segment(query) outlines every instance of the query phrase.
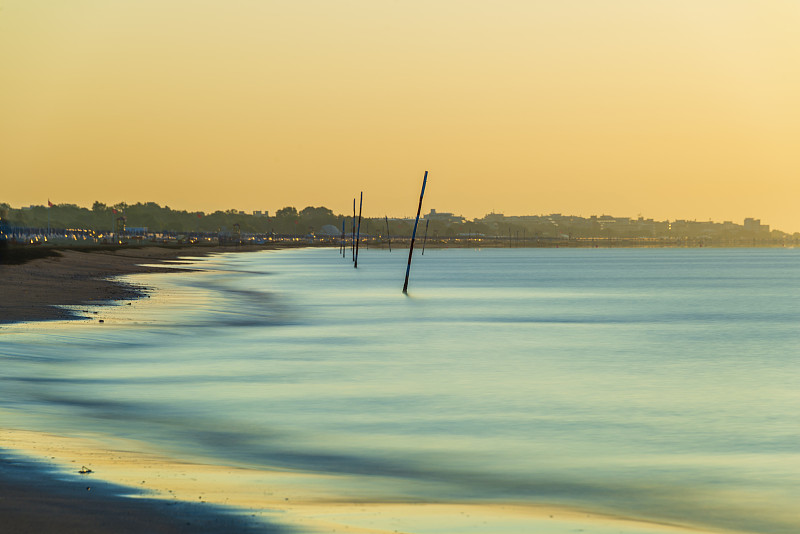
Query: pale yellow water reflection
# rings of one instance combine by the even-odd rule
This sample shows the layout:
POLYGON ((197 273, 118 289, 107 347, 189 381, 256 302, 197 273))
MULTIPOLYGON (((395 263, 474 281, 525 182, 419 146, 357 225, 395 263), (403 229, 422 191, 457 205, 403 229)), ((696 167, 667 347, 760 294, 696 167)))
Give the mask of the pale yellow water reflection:
POLYGON ((293 526, 307 532, 384 533, 445 534, 546 532, 552 534, 583 532, 598 534, 704 534, 712 531, 686 526, 657 524, 581 510, 554 506, 501 504, 489 502, 436 503, 422 502, 374 502, 364 499, 350 499, 341 493, 343 482, 339 477, 305 473, 298 471, 213 465, 170 458, 151 450, 142 442, 104 437, 68 437, 22 430, 2 429, 3 447, 34 458, 47 459, 68 474, 76 474, 84 465, 93 471, 86 477, 87 483, 96 478, 149 492, 146 496, 240 507, 243 513, 293 526))

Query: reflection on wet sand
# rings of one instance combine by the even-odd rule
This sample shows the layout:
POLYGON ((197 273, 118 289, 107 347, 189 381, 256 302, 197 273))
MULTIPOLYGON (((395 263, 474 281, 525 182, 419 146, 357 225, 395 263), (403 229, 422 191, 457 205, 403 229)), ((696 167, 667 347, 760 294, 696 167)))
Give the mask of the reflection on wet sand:
MULTIPOLYGON (((554 534, 584 531, 599 534, 702 534, 710 531, 678 525, 656 524, 576 509, 553 506, 501 504, 486 502, 435 503, 429 502, 388 502, 372 501, 364 497, 343 500, 340 489, 349 485, 335 475, 313 474, 290 470, 272 470, 214 465, 172 459, 156 453, 142 452, 143 443, 118 439, 108 443, 108 437, 102 442, 87 438, 71 438, 21 430, 4 430, 4 447, 32 457, 47 458, 67 476, 74 476, 84 464, 90 466, 94 476, 131 488, 130 496, 205 503, 237 507, 243 515, 262 519, 265 533, 276 524, 296 528, 301 532, 387 533, 391 532, 440 533, 496 532, 501 533, 545 531, 554 534)), ((91 485, 92 477, 87 476, 86 483, 91 485)))

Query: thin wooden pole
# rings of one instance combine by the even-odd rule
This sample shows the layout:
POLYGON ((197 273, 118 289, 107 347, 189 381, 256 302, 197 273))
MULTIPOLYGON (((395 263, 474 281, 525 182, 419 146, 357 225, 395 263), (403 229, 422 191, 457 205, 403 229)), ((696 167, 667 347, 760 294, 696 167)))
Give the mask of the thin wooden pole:
POLYGON ((352 227, 351 250, 351 257, 353 262, 355 262, 355 254, 356 220, 356 213, 355 209, 356 203, 355 197, 353 200, 353 212, 352 227))
POLYGON ((355 249, 355 253, 354 268, 357 268, 358 260, 359 248, 360 234, 360 230, 362 215, 363 196, 363 192, 361 192, 359 206, 358 223, 358 227, 356 235, 355 249))
POLYGON ((385 216, 385 218, 387 233, 388 244, 389 252, 391 252, 391 239, 389 225, 388 220, 388 216, 385 216))
POLYGON ((414 227, 409 251, 409 255, 406 274, 403 289, 403 293, 407 294, 407 290, 409 278, 414 245, 416 232, 419 220, 427 179, 428 171, 425 171, 421 192, 417 214, 414 227))
POLYGON ((340 252, 344 259, 346 257, 345 240, 346 233, 345 235, 345 233, 346 217, 343 217, 342 222, 342 228, 341 241, 340 252))
POLYGON ((427 242, 427 236, 428 230, 429 220, 430 219, 426 220, 426 224, 424 237, 422 251, 421 255, 424 255, 426 240, 427 242))

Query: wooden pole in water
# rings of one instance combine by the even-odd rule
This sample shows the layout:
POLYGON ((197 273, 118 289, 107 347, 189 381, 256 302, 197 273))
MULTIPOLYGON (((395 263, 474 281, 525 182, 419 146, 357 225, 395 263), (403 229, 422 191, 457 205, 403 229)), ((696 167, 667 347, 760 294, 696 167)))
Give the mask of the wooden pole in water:
POLYGON ((345 238, 346 234, 345 233, 346 217, 343 217, 342 224, 341 244, 340 251, 341 255, 342 253, 343 258, 346 257, 345 246, 345 238))
POLYGON ((362 215, 363 196, 363 192, 361 192, 360 200, 359 205, 358 224, 357 233, 356 231, 355 251, 354 268, 357 268, 359 247, 360 235, 360 230, 362 215))
POLYGON ((388 220, 388 216, 385 215, 385 218, 387 233, 388 244, 389 252, 391 252, 391 239, 389 225, 388 220))
POLYGON ((428 171, 425 171, 421 192, 417 214, 414 227, 409 251, 409 255, 405 280, 402 292, 407 294, 407 290, 410 272, 411 263, 416 232, 420 215, 427 179, 428 171))
POLYGON ((428 230, 429 220, 426 220, 426 224, 424 237, 422 251, 421 255, 424 255, 426 240, 427 242, 427 236, 428 230))
POLYGON ((356 201, 354 197, 353 202, 353 212, 352 227, 351 250, 351 257, 353 262, 355 262, 355 240, 356 234, 355 236, 356 230, 356 213, 355 209, 356 201))

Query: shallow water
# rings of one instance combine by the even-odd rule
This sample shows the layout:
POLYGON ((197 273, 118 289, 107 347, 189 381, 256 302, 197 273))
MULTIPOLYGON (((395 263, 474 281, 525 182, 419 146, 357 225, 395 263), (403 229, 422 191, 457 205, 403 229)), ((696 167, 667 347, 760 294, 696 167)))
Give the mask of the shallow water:
POLYGON ((77 435, 85 433, 138 440, 175 457, 258 468, 276 467, 337 476, 326 491, 341 497, 368 501, 553 503, 648 519, 754 532, 800 532, 800 389, 800 249, 543 249, 429 250, 414 259, 409 297, 401 293, 407 251, 362 250, 357 270, 329 248, 216 256, 196 264, 207 272, 173 275, 137 275, 129 279, 162 288, 143 302, 100 311, 107 321, 0 328, 0 426, 77 435))

